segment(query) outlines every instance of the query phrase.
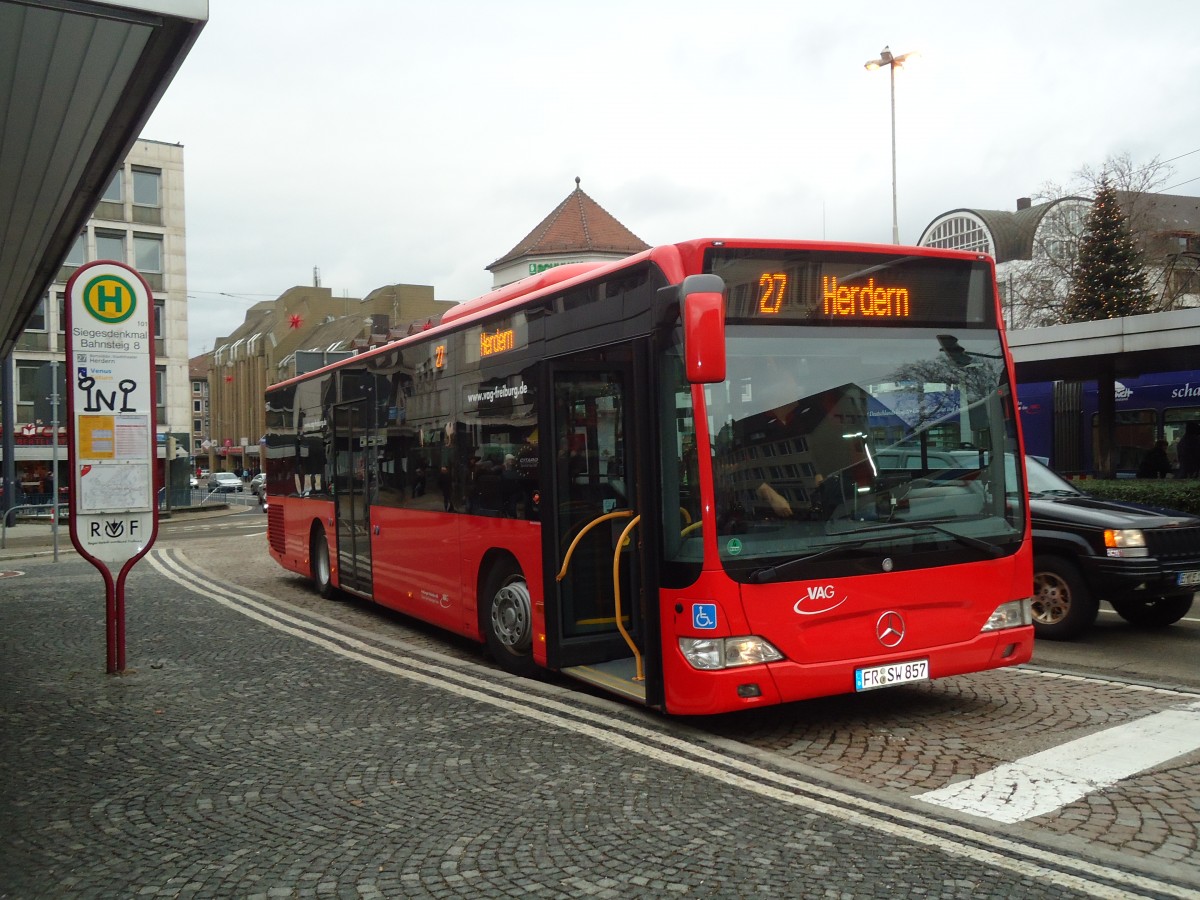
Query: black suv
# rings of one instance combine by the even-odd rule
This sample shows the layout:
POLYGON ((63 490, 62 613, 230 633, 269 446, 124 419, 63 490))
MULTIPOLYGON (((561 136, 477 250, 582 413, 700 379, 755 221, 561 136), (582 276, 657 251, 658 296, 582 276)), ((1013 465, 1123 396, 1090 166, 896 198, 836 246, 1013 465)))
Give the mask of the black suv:
POLYGON ((1036 637, 1061 640, 1079 637, 1095 622, 1100 599, 1107 600, 1121 617, 1136 626, 1161 627, 1175 623, 1188 613, 1200 584, 1200 518, 1186 513, 1096 498, 1082 492, 1035 459, 1026 458, 1034 554, 1033 622, 1036 637))
MULTIPOLYGON (((1059 640, 1074 639, 1088 630, 1097 618, 1100 599, 1107 600, 1124 620, 1142 627, 1165 627, 1183 618, 1191 608, 1194 593, 1200 589, 1200 518, 1186 513, 1094 498, 1082 492, 1036 459, 1026 458, 1034 556, 1033 621, 1036 638, 1059 640)), ((937 484, 937 470, 963 471, 978 467, 979 451, 927 450, 923 458, 919 448, 896 444, 875 454, 881 470, 926 468, 933 484, 937 484)), ((1014 472, 1006 483, 1017 484, 1014 472)))

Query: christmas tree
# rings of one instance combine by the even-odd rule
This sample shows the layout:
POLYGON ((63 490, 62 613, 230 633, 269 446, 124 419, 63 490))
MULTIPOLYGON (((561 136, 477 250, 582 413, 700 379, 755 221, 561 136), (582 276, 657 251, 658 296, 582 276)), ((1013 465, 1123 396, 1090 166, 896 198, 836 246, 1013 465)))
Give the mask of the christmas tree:
POLYGON ((1151 298, 1146 287, 1146 275, 1140 252, 1133 242, 1127 219, 1118 204, 1116 194, 1106 178, 1102 178, 1098 192, 1087 218, 1071 287, 1064 312, 1064 321, 1073 322, 1122 317, 1151 311, 1151 298))

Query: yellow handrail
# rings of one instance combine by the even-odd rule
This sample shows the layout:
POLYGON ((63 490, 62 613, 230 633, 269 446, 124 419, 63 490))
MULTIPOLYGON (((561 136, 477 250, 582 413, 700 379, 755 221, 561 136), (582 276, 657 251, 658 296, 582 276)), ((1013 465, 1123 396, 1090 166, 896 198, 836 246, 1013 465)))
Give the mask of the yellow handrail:
POLYGON ((617 542, 613 558, 613 579, 615 610, 615 619, 618 630, 634 655, 636 671, 634 680, 640 682, 644 680, 642 657, 632 638, 622 623, 622 612, 619 581, 619 569, 621 548, 632 529, 640 523, 640 514, 630 521, 622 532, 617 542))
MULTIPOLYGON (((618 510, 600 516, 587 524, 576 536, 566 552, 562 566, 556 577, 556 581, 562 581, 569 566, 571 558, 576 547, 582 538, 594 527, 606 521, 617 518, 627 518, 633 515, 632 510, 618 510)), ((621 545, 618 541, 618 551, 621 545)))

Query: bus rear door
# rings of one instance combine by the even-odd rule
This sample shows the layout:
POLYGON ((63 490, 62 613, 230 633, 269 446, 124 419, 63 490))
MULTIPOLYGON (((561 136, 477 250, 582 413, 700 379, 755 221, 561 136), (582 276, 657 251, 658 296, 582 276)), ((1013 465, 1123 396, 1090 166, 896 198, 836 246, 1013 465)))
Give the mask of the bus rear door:
POLYGON ((340 588, 369 597, 372 589, 372 564, 370 535, 370 500, 375 476, 373 461, 373 429, 366 428, 365 401, 354 401, 333 406, 333 434, 336 451, 333 463, 333 489, 335 499, 338 571, 340 588))

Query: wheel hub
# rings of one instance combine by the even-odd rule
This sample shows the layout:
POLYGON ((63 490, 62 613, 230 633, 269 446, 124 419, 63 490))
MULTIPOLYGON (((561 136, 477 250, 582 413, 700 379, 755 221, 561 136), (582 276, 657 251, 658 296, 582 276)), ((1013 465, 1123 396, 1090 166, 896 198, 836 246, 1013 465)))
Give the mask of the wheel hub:
POLYGON ((491 611, 491 620, 494 632, 502 645, 512 653, 525 653, 532 643, 531 624, 531 599, 526 583, 522 580, 514 580, 501 587, 492 600, 491 611))
POLYGON ((1066 586, 1059 580, 1043 574, 1035 577, 1035 590, 1032 605, 1033 616, 1039 622, 1045 624, 1055 624, 1062 621, 1067 614, 1070 604, 1070 593, 1066 586))

